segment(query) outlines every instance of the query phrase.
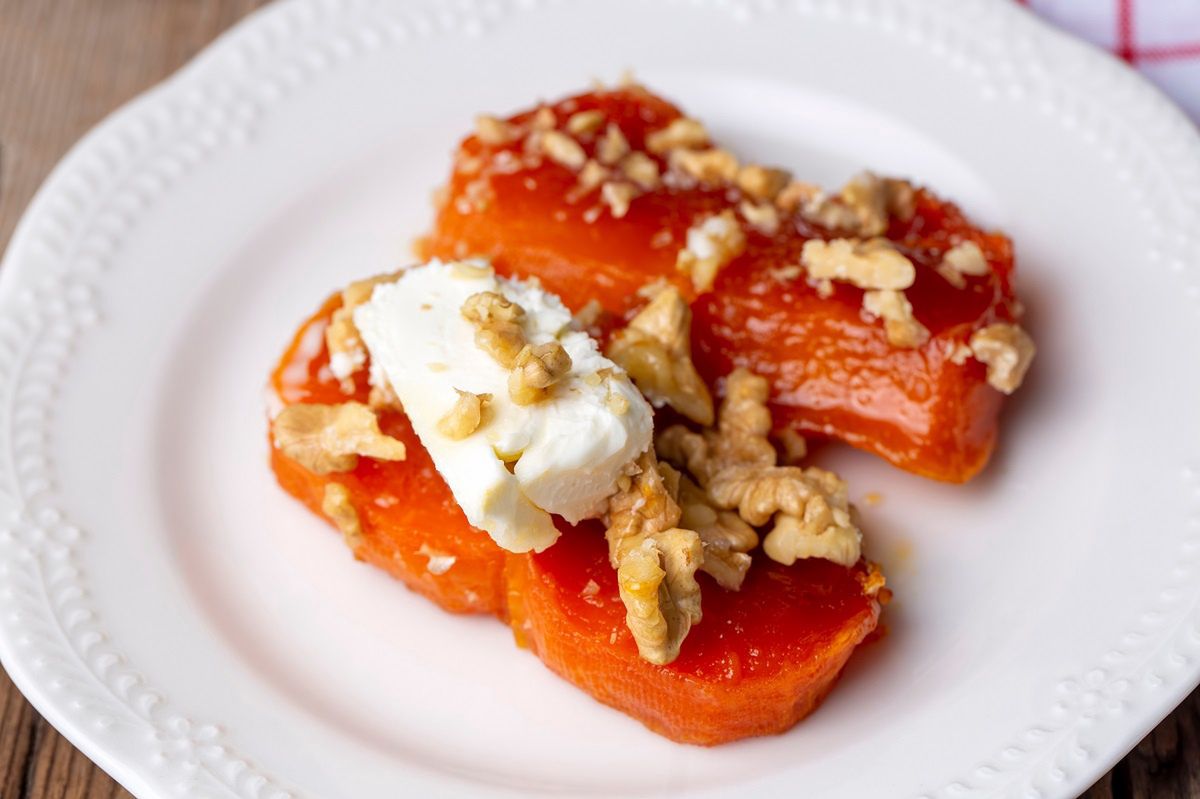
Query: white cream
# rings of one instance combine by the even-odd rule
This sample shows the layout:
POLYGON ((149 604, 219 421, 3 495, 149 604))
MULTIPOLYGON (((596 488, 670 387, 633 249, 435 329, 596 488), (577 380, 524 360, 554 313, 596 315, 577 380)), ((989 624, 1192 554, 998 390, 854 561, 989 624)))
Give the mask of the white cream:
POLYGON ((371 356, 373 381, 386 380, 400 400, 417 433, 471 524, 488 532, 501 547, 514 552, 546 549, 559 536, 550 514, 558 514, 571 523, 599 515, 621 476, 652 442, 652 410, 622 370, 601 354, 594 338, 570 327, 571 315, 557 296, 548 293, 533 282, 497 278, 488 266, 477 262, 449 264, 436 261, 407 270, 396 282, 378 285, 370 301, 356 309, 353 319, 371 356), (508 396, 509 372, 475 344, 475 326, 460 314, 467 297, 482 291, 498 292, 525 309, 523 325, 530 345, 557 340, 572 358, 571 371, 554 386, 546 399, 530 405, 517 405, 508 396), (437 422, 455 405, 458 390, 492 395, 483 425, 465 439, 453 440, 437 431, 437 422))

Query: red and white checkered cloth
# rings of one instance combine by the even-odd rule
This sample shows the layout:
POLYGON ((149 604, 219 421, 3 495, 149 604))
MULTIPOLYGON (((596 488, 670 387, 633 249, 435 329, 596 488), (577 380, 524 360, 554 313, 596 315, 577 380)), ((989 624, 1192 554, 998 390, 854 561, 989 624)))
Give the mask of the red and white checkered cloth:
POLYGON ((1200 0, 1017 0, 1053 24, 1109 50, 1134 66, 1169 95, 1190 114, 1193 120, 1200 121, 1200 0))

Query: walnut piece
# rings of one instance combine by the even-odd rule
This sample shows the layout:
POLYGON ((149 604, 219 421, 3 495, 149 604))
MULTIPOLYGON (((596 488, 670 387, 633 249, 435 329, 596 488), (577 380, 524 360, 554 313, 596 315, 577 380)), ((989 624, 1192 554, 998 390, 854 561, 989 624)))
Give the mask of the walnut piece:
POLYGON ((601 164, 613 166, 619 163, 630 151, 630 146, 619 126, 610 122, 606 128, 606 132, 597 145, 597 157, 601 164))
POLYGON ((691 355, 691 310, 677 288, 667 285, 621 330, 614 333, 607 347, 607 356, 627 371, 640 390, 653 404, 670 406, 688 418, 702 425, 710 425, 713 420, 713 400, 706 385, 695 369, 691 355))
POLYGON ((771 416, 766 404, 769 389, 766 380, 740 368, 728 376, 717 429, 695 433, 678 424, 666 429, 656 439, 657 454, 670 464, 688 470, 718 509, 735 510, 744 522, 757 526, 774 520, 774 526, 764 540, 764 550, 773 560, 789 564, 802 557, 822 557, 850 567, 861 556, 861 535, 850 515, 845 483, 833 473, 818 469, 776 465, 777 454, 767 437, 771 429, 771 416))
POLYGON ((339 483, 332 482, 325 484, 322 503, 322 511, 342 533, 345 543, 357 558, 360 549, 365 540, 359 515, 351 503, 348 489, 339 483))
POLYGON ((666 489, 652 450, 639 457, 636 465, 640 471, 610 499, 606 518, 610 560, 617 571, 619 592, 626 609, 626 621, 643 659, 658 665, 669 663, 677 657, 682 643, 692 625, 701 621, 701 595, 694 574, 704 560, 703 546, 697 532, 676 527, 682 513, 666 489))
POLYGON ((601 200, 610 210, 613 217, 619 219, 624 217, 627 213, 631 203, 638 193, 636 188, 629 183, 609 181, 603 184, 601 188, 601 200))
POLYGON ((858 221, 857 233, 864 237, 878 236, 886 233, 891 218, 895 217, 905 221, 911 219, 915 211, 915 195, 913 187, 907 181, 879 177, 869 172, 863 172, 850 180, 840 191, 840 199, 854 211, 858 221))
POLYGON ((550 130, 541 135, 541 151, 554 162, 571 170, 578 171, 582 169, 587 160, 586 153, 580 144, 568 134, 555 130, 550 130))
POLYGON ((711 576, 723 587, 729 590, 739 590, 751 563, 750 551, 758 545, 758 537, 754 529, 733 512, 717 508, 704 490, 688 477, 673 469, 669 464, 661 462, 658 466, 668 487, 681 509, 680 525, 697 533, 703 545, 704 555, 701 569, 711 576))
POLYGON ((711 290, 718 272, 745 250, 746 238, 732 210, 727 209, 719 214, 706 217, 691 226, 687 233, 686 247, 680 250, 677 256, 676 267, 690 276, 697 293, 711 290))
POLYGON ((978 244, 972 241, 963 241, 954 246, 944 254, 941 261, 936 268, 937 272, 952 285, 960 289, 966 286, 965 276, 982 276, 988 274, 990 270, 990 266, 978 244))
POLYGON ((475 343, 505 368, 513 369, 518 355, 526 345, 526 336, 522 323, 525 313, 523 308, 497 292, 483 291, 472 295, 465 300, 460 312, 463 317, 476 326, 475 343))
POLYGON ((862 304, 863 310, 870 315, 884 320, 886 336, 891 345, 902 348, 915 348, 921 346, 928 340, 930 335, 928 329, 914 318, 912 305, 902 291, 892 290, 869 290, 864 293, 862 304))
POLYGON ((565 128, 571 135, 584 135, 594 133, 604 125, 605 119, 604 113, 597 109, 575 112, 566 121, 565 128))
POLYGON ((623 175, 644 190, 650 190, 659 185, 660 179, 659 167, 656 162, 644 153, 635 151, 630 153, 621 160, 619 166, 623 175))
POLYGON ((736 176, 736 183, 740 190, 755 200, 769 202, 774 201, 789 183, 791 174, 783 170, 765 167, 758 165, 746 165, 739 170, 736 176))
POLYGON ((325 331, 325 339, 331 373, 341 382, 342 391, 353 394, 355 387, 351 377, 366 364, 367 354, 353 320, 353 312, 361 305, 369 301, 376 286, 383 283, 392 282, 399 277, 395 273, 373 277, 351 283, 341 292, 342 304, 331 316, 325 331))
POLYGON ((549 393, 549 389, 570 371, 572 364, 570 356, 558 341, 552 341, 534 346, 526 345, 517 356, 509 376, 508 387, 510 398, 519 405, 533 404, 545 398, 549 393))
POLYGON ((970 339, 970 347, 976 359, 987 365, 987 382, 994 388, 1006 394, 1011 394, 1020 386, 1036 352, 1036 347, 1031 337, 1019 326, 1008 323, 995 323, 975 332, 970 339))
POLYGON ((515 128, 505 121, 494 116, 482 115, 476 118, 476 136, 482 143, 490 145, 500 145, 508 143, 517 138, 517 132, 515 128))
POLYGON ((312 404, 295 404, 284 407, 272 422, 274 444, 282 454, 315 474, 321 475, 352 470, 357 466, 359 456, 391 461, 405 460, 406 452, 404 443, 382 433, 374 412, 367 406, 357 402, 348 402, 338 405, 312 404))
POLYGON ((482 423, 487 405, 491 398, 490 394, 476 394, 456 389, 458 397, 454 405, 437 423, 437 430, 443 435, 453 440, 461 440, 478 430, 482 423))
POLYGON ((701 182, 710 183, 732 182, 738 174, 739 166, 737 158, 727 150, 716 148, 703 150, 676 149, 671 151, 669 161, 671 168, 683 173, 701 182))
POLYGON ((650 133, 645 138, 646 149, 653 154, 662 154, 675 149, 689 149, 702 147, 708 143, 709 139, 707 132, 703 125, 697 120, 685 117, 681 117, 674 120, 665 127, 650 133))
POLYGON ((912 262, 895 248, 889 240, 879 238, 865 240, 851 239, 835 239, 828 241, 812 239, 805 242, 802 250, 801 259, 811 278, 844 281, 864 289, 885 289, 900 290, 910 287, 915 279, 915 268, 912 262))
POLYGON ((778 212, 774 205, 766 202, 760 203, 753 203, 744 199, 739 205, 739 213, 754 228, 765 235, 772 235, 778 230, 780 222, 778 212))

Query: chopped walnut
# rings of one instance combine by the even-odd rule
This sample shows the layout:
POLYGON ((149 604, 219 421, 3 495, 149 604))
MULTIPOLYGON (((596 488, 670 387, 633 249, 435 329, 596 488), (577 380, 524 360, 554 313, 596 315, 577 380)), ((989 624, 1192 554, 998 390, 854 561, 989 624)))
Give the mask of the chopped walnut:
POLYGON ((351 503, 348 489, 339 483, 331 482, 325 485, 322 503, 322 511, 342 533, 345 543, 356 557, 365 540, 359 515, 351 503))
POLYGON ((610 210, 613 217, 619 219, 626 215, 632 201, 637 195, 637 189, 629 183, 610 181, 603 184, 601 188, 601 200, 610 210))
POLYGON ((949 283, 957 288, 964 288, 966 284, 964 276, 982 276, 989 273, 990 267, 979 245, 972 241, 963 241, 953 247, 944 254, 936 270, 949 283))
POLYGON ((630 153, 621 160, 619 165, 623 175, 644 190, 650 190, 656 187, 660 181, 660 175, 657 163, 644 153, 635 151, 630 153))
POLYGON ((972 349, 968 344, 948 342, 944 345, 947 360, 952 364, 960 366, 966 363, 973 355, 972 349))
POLYGON ((312 404, 293 404, 282 409, 272 422, 274 445, 287 457, 313 473, 321 475, 354 470, 360 456, 392 461, 405 460, 406 452, 404 443, 382 433, 374 412, 367 406, 357 402, 349 402, 338 405, 312 404))
POLYGON ((736 178, 739 167, 737 158, 727 150, 716 148, 703 150, 695 150, 679 149, 671 151, 669 161, 671 168, 681 172, 701 182, 712 183, 731 182, 736 178))
POLYGON ((749 525, 762 525, 774 519, 774 526, 764 540, 764 550, 772 559, 789 564, 802 557, 821 557, 852 566, 861 553, 861 535, 850 516, 844 481, 832 473, 819 469, 776 465, 777 455, 767 437, 771 428, 771 417, 766 405, 768 387, 765 379, 738 368, 726 380, 726 397, 722 405, 717 429, 698 434, 676 424, 662 432, 656 440, 656 451, 664 460, 691 473, 718 509, 737 510, 739 516, 749 525))
POLYGON ((677 288, 667 285, 621 330, 614 333, 607 348, 607 356, 627 371, 643 394, 655 405, 667 404, 688 418, 706 426, 713 421, 713 402, 707 387, 695 369, 691 356, 691 310, 677 288))
POLYGON ((812 278, 845 281, 864 289, 889 289, 902 290, 912 285, 915 278, 915 268, 912 262, 895 248, 889 240, 879 238, 865 240, 849 239, 835 239, 828 241, 812 239, 805 242, 802 251, 801 260, 812 278))
POLYGON ((706 217, 688 229, 686 245, 677 255, 676 266, 680 271, 690 274, 696 291, 703 292, 712 289, 718 272, 745 250, 746 238, 732 210, 728 209, 719 214, 706 217))
POLYGON ((586 153, 580 144, 569 135, 557 130, 548 130, 541 136, 541 151, 555 163, 575 171, 581 170, 587 161, 586 153))
POLYGON ((461 315, 476 326, 475 343, 505 368, 513 368, 519 354, 527 342, 522 322, 525 310, 499 293, 487 291, 470 295, 461 308, 461 315))
POLYGON ((481 426, 485 413, 487 404, 491 398, 490 394, 476 394, 456 389, 458 397, 454 405, 437 423, 437 430, 443 435, 453 440, 461 440, 472 434, 481 426))
POLYGON ((1008 323, 995 323, 975 332, 970 338, 970 347, 976 359, 987 365, 987 381, 994 388, 1006 394, 1011 394, 1020 386, 1036 352, 1036 347, 1031 337, 1019 326, 1008 323))
POLYGON ((588 159, 580 171, 577 183, 568 196, 569 201, 573 201, 590 193, 608 180, 610 173, 608 169, 592 159, 588 159))
POLYGON ((681 509, 680 525, 698 534, 705 549, 701 569, 712 576, 722 587, 731 590, 739 590, 751 563, 749 552, 758 545, 758 537, 754 529, 733 512, 716 508, 704 490, 686 476, 681 474, 665 463, 660 463, 659 468, 668 487, 681 509))
POLYGON ((353 394, 355 387, 351 377, 366 364, 367 355, 353 320, 353 312, 361 305, 369 301, 376 286, 396 280, 399 275, 387 274, 353 282, 342 290, 342 304, 331 316, 325 331, 325 339, 331 373, 341 381, 342 391, 353 394))
POLYGON ((783 187, 774 199, 776 206, 781 210, 787 213, 791 213, 796 211, 820 198, 824 194, 819 186, 802 181, 792 180, 783 187))
POLYGON ((604 125, 605 117, 603 112, 597 109, 580 111, 573 114, 568 118, 565 127, 570 134, 578 136, 594 133, 604 125))
POLYGON ((510 398, 519 405, 533 404, 547 397, 550 388, 570 371, 572 364, 571 357, 557 340, 534 346, 526 345, 517 356, 509 377, 508 387, 510 398))
POLYGON ((869 315, 884 319, 885 330, 888 341, 893 346, 903 348, 914 348, 923 345, 929 338, 929 330, 914 317, 912 305, 902 291, 891 290, 867 290, 863 297, 863 308, 869 315))
POLYGON ((604 311, 602 304, 594 298, 589 300, 586 304, 575 313, 573 317, 573 321, 576 328, 583 330, 587 330, 594 327, 599 321, 604 311))
POLYGON ((557 117, 554 111, 550 107, 542 106, 532 115, 532 126, 535 131, 547 131, 556 127, 557 123, 557 117))
POLYGON ((597 158, 603 165, 612 166, 618 164, 630 151, 630 146, 619 126, 610 122, 607 127, 604 135, 597 145, 597 158))
POLYGON ((739 211, 742 217, 753 227, 765 235, 772 235, 778 230, 780 222, 777 209, 769 203, 753 203, 744 199, 739 205, 739 211))
POLYGON ((610 559, 617 572, 619 593, 626 608, 626 621, 643 659, 658 665, 669 663, 678 656, 681 644, 693 625, 701 620, 701 596, 694 574, 704 560, 703 546, 697 532, 676 527, 682 513, 666 488, 652 452, 641 455, 637 463, 639 472, 610 499, 606 520, 610 559))
POLYGON ((681 117, 674 120, 665 127, 650 133, 645 138, 646 148, 653 154, 662 154, 675 149, 688 149, 701 147, 707 144, 709 139, 706 129, 699 121, 685 117, 681 117))
POLYGON ((783 450, 783 460, 786 465, 797 465, 807 457, 808 449, 806 440, 800 432, 793 428, 789 427, 784 429, 779 433, 778 438, 783 450))
POLYGON ((485 144, 492 145, 500 145, 508 143, 517 138, 517 130, 507 122, 494 116, 482 115, 476 118, 476 134, 479 140, 485 144))
POLYGON ((775 200, 789 183, 790 179, 790 174, 783 170, 765 167, 758 165, 746 165, 739 170, 736 176, 736 182, 740 190, 755 200, 770 202, 775 200))
POLYGON ((851 179, 841 190, 840 197, 855 213, 858 219, 857 232, 862 236, 879 236, 886 232, 891 218, 895 217, 905 221, 911 219, 915 211, 915 196, 913 187, 906 181, 889 178, 881 178, 869 172, 864 172, 851 179))

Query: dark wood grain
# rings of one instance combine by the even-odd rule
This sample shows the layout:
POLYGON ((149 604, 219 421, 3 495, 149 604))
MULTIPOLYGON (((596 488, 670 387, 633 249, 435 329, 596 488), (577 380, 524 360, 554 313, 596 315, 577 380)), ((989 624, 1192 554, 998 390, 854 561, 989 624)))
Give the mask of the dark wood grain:
MULTIPOLYGON (((0 0, 0 249, 6 246, 17 219, 41 181, 70 145, 111 110, 175 70, 224 29, 261 4, 264 0, 0 0)), ((127 793, 75 749, 34 711, 0 670, 0 799, 44 799, 129 797, 127 793)), ((1198 690, 1110 773, 1084 794, 1085 799, 1200 799, 1200 694, 1198 690)))

